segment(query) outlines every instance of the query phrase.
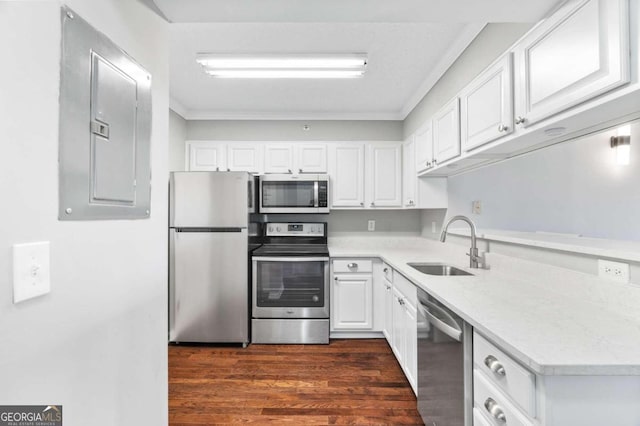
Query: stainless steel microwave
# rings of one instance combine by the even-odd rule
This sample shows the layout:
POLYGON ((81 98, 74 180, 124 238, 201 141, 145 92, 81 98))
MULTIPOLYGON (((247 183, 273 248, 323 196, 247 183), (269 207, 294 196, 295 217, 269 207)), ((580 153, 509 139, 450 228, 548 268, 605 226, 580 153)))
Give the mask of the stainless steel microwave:
POLYGON ((285 174, 269 174, 260 176, 259 191, 259 213, 329 213, 329 176, 312 174, 297 175, 285 174))

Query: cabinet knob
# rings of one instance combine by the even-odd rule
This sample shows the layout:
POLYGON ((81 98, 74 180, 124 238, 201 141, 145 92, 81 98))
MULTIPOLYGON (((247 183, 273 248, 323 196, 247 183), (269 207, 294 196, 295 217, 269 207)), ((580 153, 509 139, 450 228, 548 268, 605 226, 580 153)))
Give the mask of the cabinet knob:
POLYGON ((298 172, 301 174, 303 173, 303 169, 300 168, 298 172))
POLYGON ((504 125, 505 124, 500 124, 498 127, 498 131, 500 132, 504 132, 508 130, 508 126, 504 125))
POLYGON ((385 267, 383 270, 384 273, 388 272, 388 268, 385 267))
POLYGON ((437 159, 433 159, 433 165, 435 166, 437 164, 438 160, 437 159))
POLYGON ((503 365, 499 362, 497 358, 492 355, 488 355, 484 360, 484 364, 493 372, 501 376, 506 376, 506 372, 503 365))
POLYGON ((371 202, 370 206, 373 207, 375 206, 375 203, 373 202, 371 202))
POLYGON ((288 173, 291 174, 292 174, 292 170, 290 169, 288 169, 288 173))
POLYGON ((227 168, 227 171, 231 171, 231 169, 229 168, 227 168))
POLYGON ((506 416, 504 412, 500 406, 499 406, 495 400, 489 397, 485 402, 484 405, 485 408, 490 415, 497 420, 503 423, 506 423, 506 416))
POLYGON ((364 206, 364 203, 362 202, 360 202, 360 206, 364 206))
POLYGON ((357 268, 358 266, 358 264, 356 263, 350 263, 346 266, 351 269, 353 268, 357 268))
POLYGON ((519 116, 518 116, 515 121, 515 124, 522 124, 526 121, 525 117, 519 116))
POLYGON ((216 171, 219 171, 219 167, 216 167, 216 171))
POLYGON ((337 281, 338 281, 338 277, 334 277, 334 280, 337 281))

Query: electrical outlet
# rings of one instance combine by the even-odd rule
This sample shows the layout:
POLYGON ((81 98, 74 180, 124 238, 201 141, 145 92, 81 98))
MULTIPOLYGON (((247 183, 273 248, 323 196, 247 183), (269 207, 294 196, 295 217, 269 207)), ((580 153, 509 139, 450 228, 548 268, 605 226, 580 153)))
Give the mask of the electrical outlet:
POLYGON ((472 213, 475 214, 480 215, 482 210, 481 206, 481 202, 480 200, 476 200, 472 202, 472 213))
POLYGON ((368 231, 375 231, 375 220, 368 220, 368 231))
POLYGON ((630 271, 629 264, 605 260, 599 259, 598 262, 598 273, 599 277, 613 280, 619 282, 626 283, 630 283, 630 271))

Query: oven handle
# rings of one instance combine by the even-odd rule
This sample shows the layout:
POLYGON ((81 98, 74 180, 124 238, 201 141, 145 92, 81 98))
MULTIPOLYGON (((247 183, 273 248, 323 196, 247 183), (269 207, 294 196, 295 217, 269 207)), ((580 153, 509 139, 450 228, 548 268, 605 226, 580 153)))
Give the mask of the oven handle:
POLYGON ((287 262, 327 262, 330 260, 329 257, 255 257, 251 257, 253 261, 266 261, 287 262))

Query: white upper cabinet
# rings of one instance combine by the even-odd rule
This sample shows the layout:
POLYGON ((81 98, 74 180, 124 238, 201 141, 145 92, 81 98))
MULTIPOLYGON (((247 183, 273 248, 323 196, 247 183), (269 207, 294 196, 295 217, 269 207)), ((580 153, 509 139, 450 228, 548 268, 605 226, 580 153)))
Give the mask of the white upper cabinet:
POLYGON ((330 146, 330 153, 329 172, 331 180, 330 190, 332 201, 332 207, 364 207, 364 177, 365 145, 362 143, 337 143, 330 146))
POLYGON ((574 0, 568 2, 556 13, 544 21, 518 43, 515 50, 516 84, 516 125, 531 125, 613 89, 630 81, 629 56, 629 19, 628 0, 574 0))
POLYGON ((417 207, 416 198, 416 186, 417 180, 415 156, 416 147, 415 142, 415 137, 411 136, 408 140, 403 143, 402 150, 402 173, 403 177, 402 182, 402 191, 403 195, 402 199, 403 207, 412 208, 417 207))
POLYGON ((277 144, 268 143, 265 148, 265 173, 293 173, 293 168, 294 152, 292 144, 277 144))
POLYGON ((510 52, 485 71, 466 87, 460 96, 461 108, 461 143, 463 151, 468 151, 474 148, 497 139, 513 132, 513 99, 512 89, 513 85, 512 56, 510 52))
POLYGON ((460 139, 460 127, 459 98, 456 97, 437 112, 433 119, 433 132, 434 162, 440 163, 459 156, 461 152, 460 139))
POLYGON ((433 166, 434 153, 433 142, 432 121, 428 120, 415 132, 415 168, 418 173, 430 168, 433 166))
POLYGON ((289 173, 293 174, 314 173, 327 173, 327 144, 311 144, 297 142, 299 143, 267 143, 265 149, 265 173, 289 173))
POLYGON ((296 154, 297 162, 296 168, 298 173, 327 173, 327 144, 300 144, 296 146, 297 156, 296 154))
POLYGON ((251 144, 231 142, 227 144, 227 166, 226 170, 231 171, 246 171, 252 173, 258 173, 262 172, 263 166, 263 146, 260 144, 251 144))
POLYGON ((367 182, 371 182, 370 191, 370 207, 400 207, 402 204, 402 178, 401 147, 400 143, 379 145, 375 144, 369 145, 369 156, 370 172, 373 176, 367 182))
POLYGON ((226 170, 226 147, 224 143, 220 143, 205 141, 187 141, 185 146, 186 152, 185 158, 187 163, 185 169, 188 171, 209 171, 226 170))

